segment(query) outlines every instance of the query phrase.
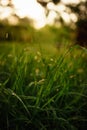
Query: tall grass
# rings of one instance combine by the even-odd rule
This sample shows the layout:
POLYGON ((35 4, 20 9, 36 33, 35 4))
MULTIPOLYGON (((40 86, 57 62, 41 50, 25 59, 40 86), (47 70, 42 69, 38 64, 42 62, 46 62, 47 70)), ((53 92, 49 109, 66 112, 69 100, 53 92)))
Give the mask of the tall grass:
POLYGON ((77 47, 73 47, 69 49, 65 49, 65 52, 58 54, 57 58, 50 57, 46 57, 40 52, 35 53, 37 54, 30 54, 27 50, 23 50, 17 53, 13 46, 13 51, 12 49, 10 54, 4 55, 0 55, 0 130, 13 130, 11 129, 18 130, 25 130, 29 129, 34 130, 85 130, 87 126, 87 101, 86 103, 87 97, 87 61, 87 51, 81 48, 77 47))

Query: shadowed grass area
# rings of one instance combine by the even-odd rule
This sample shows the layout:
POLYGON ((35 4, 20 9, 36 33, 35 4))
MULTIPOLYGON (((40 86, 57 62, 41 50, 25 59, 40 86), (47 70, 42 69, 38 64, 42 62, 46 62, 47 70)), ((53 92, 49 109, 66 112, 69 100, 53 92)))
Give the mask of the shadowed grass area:
POLYGON ((65 48, 67 47, 62 48, 57 52, 49 48, 53 48, 50 44, 48 47, 43 45, 39 46, 35 45, 33 47, 29 47, 27 44, 24 46, 11 44, 13 45, 0 45, 1 49, 0 54, 0 130, 13 130, 11 129, 20 130, 18 129, 25 130, 29 129, 34 130, 82 130, 87 128, 87 86, 87 50, 84 48, 80 48, 79 46, 75 46, 70 48, 65 48), (34 47, 35 46, 35 50, 34 47))

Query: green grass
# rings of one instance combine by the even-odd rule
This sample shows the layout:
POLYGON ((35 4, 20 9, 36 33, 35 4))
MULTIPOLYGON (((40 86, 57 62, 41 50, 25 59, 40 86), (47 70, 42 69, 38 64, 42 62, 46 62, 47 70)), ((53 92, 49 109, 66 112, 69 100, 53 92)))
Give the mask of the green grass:
POLYGON ((10 45, 6 44, 5 45, 1 44, 0 47, 0 104, 0 130, 25 130, 29 129, 34 130, 85 130, 87 127, 87 74, 87 50, 78 46, 76 46, 69 48, 62 48, 58 51, 59 52, 55 51, 55 46, 52 50, 52 45, 39 45, 40 46, 35 45, 31 45, 25 44, 27 45, 14 44, 10 45))

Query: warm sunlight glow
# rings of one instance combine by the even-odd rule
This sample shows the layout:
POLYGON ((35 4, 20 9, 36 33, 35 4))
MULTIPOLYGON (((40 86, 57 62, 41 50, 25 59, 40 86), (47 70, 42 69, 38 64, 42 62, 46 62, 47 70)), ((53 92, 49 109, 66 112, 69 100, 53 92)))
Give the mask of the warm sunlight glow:
POLYGON ((0 8, 0 13, 1 11, 0 18, 2 20, 10 16, 11 14, 11 10, 8 6, 7 8, 0 8))
POLYGON ((73 3, 77 4, 82 0, 61 0, 62 2, 66 4, 68 3, 72 3, 75 4, 73 3))
POLYGON ((85 2, 87 0, 60 0, 64 3, 67 4, 68 3, 77 4, 81 2, 81 1, 85 2))
MULTIPOLYGON (((64 13, 67 11, 67 8, 63 3, 67 4, 68 3, 79 3, 81 1, 86 1, 84 0, 60 0, 63 2, 58 4, 59 5, 56 5, 51 2, 50 1, 47 5, 47 7, 49 11, 48 17, 45 16, 45 8, 42 7, 37 1, 38 0, 12 0, 12 3, 15 7, 14 14, 16 14, 21 18, 27 17, 33 20, 34 20, 34 25, 36 28, 40 28, 46 25, 47 24, 53 24, 54 20, 57 16, 58 19, 58 13, 60 13, 60 14, 63 18, 65 22, 69 23, 70 21, 71 20, 75 22, 77 21, 77 16, 76 18, 75 14, 71 14, 69 15, 68 13, 64 13)), ((0 19, 3 19, 9 17, 9 22, 13 21, 11 22, 15 24, 17 23, 17 19, 14 19, 14 17, 11 17, 12 11, 10 7, 4 7, 0 6, 0 19)), ((6 6, 8 4, 8 0, 2 0, 0 1, 2 5, 6 6)), ((71 12, 68 11, 70 14, 71 12)))
POLYGON ((8 0, 2 0, 0 1, 3 6, 4 4, 4 6, 8 4, 8 0))
POLYGON ((43 7, 42 9, 42 6, 35 1, 37 0, 30 0, 32 1, 28 0, 24 1, 25 0, 20 1, 22 0, 14 0, 13 3, 15 6, 16 10, 16 14, 17 14, 22 18, 26 16, 30 18, 35 20, 34 24, 35 26, 35 27, 39 28, 44 26, 46 23, 46 19, 45 14, 44 10, 45 11, 43 7))
POLYGON ((64 12, 64 13, 61 14, 62 17, 66 23, 69 23, 70 22, 70 18, 69 14, 68 14, 64 12))
POLYGON ((58 16, 57 15, 54 11, 50 11, 50 12, 47 18, 47 24, 53 25, 52 24, 54 23, 54 19, 58 16))
POLYGON ((71 13, 70 16, 71 20, 75 22, 77 22, 77 18, 75 14, 73 13, 71 13))
POLYGON ((8 20, 11 25, 15 25, 19 22, 17 18, 13 16, 10 16, 8 20))

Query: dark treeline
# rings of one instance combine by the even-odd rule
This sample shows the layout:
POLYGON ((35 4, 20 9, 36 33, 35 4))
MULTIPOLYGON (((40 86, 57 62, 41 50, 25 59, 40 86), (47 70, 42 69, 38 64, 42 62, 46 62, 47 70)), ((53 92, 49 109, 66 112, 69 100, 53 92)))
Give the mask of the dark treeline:
POLYGON ((73 31, 68 27, 64 26, 60 27, 60 28, 53 26, 48 26, 48 25, 38 30, 37 30, 32 26, 28 24, 20 24, 20 23, 16 25, 5 24, 1 22, 0 25, 0 40, 1 44, 3 42, 7 42, 11 43, 12 42, 25 43, 23 42, 27 43, 25 42, 30 43, 43 43, 41 42, 46 43, 52 43, 57 44, 55 43, 61 44, 66 41, 68 41, 70 43, 72 40, 72 38, 74 42, 74 39, 73 34, 75 35, 75 33, 74 33, 72 34, 73 31))
POLYGON ((32 34, 34 30, 32 27, 28 26, 28 27, 24 25, 25 26, 21 25, 13 25, 15 26, 11 25, 5 25, 1 23, 0 26, 0 41, 21 41, 22 43, 22 41, 26 42, 27 41, 31 42, 32 40, 32 34))

